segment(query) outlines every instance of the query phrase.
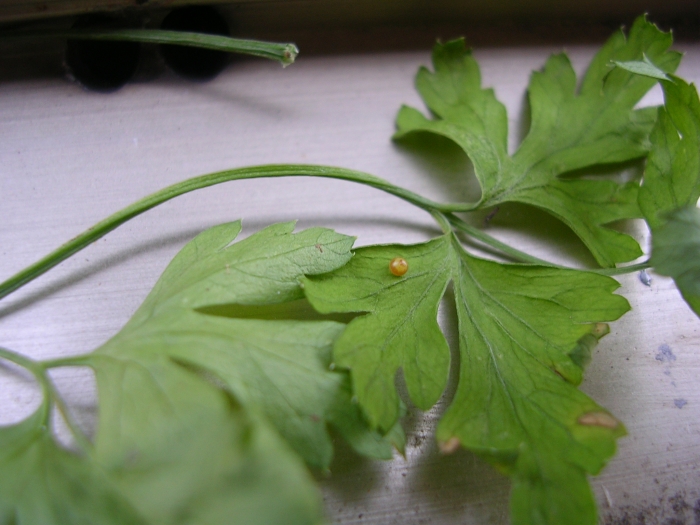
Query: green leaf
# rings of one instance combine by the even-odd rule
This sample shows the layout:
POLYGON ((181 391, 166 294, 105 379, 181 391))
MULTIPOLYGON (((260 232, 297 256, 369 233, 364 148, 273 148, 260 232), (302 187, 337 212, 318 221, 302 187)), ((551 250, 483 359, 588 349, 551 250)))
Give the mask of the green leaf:
POLYGON ((652 254, 651 263, 657 272, 673 278, 683 297, 697 315, 700 316, 700 210, 694 207, 689 207, 675 211, 667 216, 667 222, 653 231, 652 240, 652 254))
POLYGON ((138 324, 164 310, 185 309, 192 310, 208 306, 224 304, 258 305, 283 303, 304 297, 297 281, 301 275, 327 272, 345 264, 351 257, 350 249, 355 239, 323 228, 311 228, 293 235, 294 222, 272 225, 244 240, 231 244, 241 232, 241 222, 237 221, 211 228, 188 243, 168 266, 129 324, 138 324))
POLYGON ((316 524, 322 521, 322 505, 313 481, 300 459, 263 419, 247 413, 220 389, 167 356, 148 351, 134 359, 97 354, 89 356, 89 363, 96 372, 100 402, 99 426, 95 440, 95 459, 109 471, 114 482, 148 523, 175 523, 179 522, 221 524, 316 524))
POLYGON ((696 208, 700 194, 700 102, 696 88, 676 76, 670 80, 661 82, 664 93, 665 106, 659 109, 659 117, 651 137, 652 145, 639 194, 639 204, 652 233, 652 250, 651 265, 661 274, 673 277, 683 297, 696 314, 700 317, 700 213, 696 208))
POLYGON ((436 319, 438 304, 452 275, 451 249, 447 238, 441 237, 425 244, 410 246, 389 245, 359 248, 349 263, 335 272, 304 281, 305 293, 315 308, 321 313, 340 312, 369 313, 352 320, 335 344, 334 355, 336 366, 352 369, 353 388, 372 425, 388 430, 397 422, 400 406, 394 383, 395 372, 401 367, 412 402, 425 411, 436 402, 446 386, 449 368, 450 352, 436 319), (389 261, 399 256, 410 262, 409 272, 401 279, 389 272, 389 261))
POLYGON ((658 121, 651 136, 652 148, 648 158, 643 181, 639 194, 639 205, 653 233, 666 222, 667 213, 689 206, 695 206, 700 196, 700 103, 695 85, 689 84, 674 76, 673 81, 662 81, 665 99, 665 106, 659 109, 658 121))
POLYGON ((98 523, 108 525, 146 525, 145 521, 99 465, 62 448, 55 442, 47 424, 48 406, 44 403, 35 414, 18 424, 0 428, 0 523, 6 523, 54 525, 98 523))
POLYGON ((518 524, 593 524, 597 522, 594 502, 584 475, 598 473, 615 451, 615 439, 624 435, 624 427, 602 408, 575 387, 582 379, 582 367, 571 355, 580 345, 581 339, 600 336, 599 322, 617 319, 630 308, 625 299, 611 293, 620 285, 612 279, 578 271, 499 264, 474 258, 462 252, 459 258, 459 272, 454 284, 460 330, 460 381, 451 405, 438 426, 437 438, 444 443, 460 443, 513 474, 512 521, 518 524))
POLYGON ((584 242, 601 265, 611 267, 620 262, 632 260, 642 254, 639 245, 629 236, 605 227, 610 223, 639 216, 636 183, 619 184, 609 180, 572 178, 562 179, 561 175, 603 164, 623 162, 645 156, 649 148, 648 136, 654 121, 654 111, 647 109, 635 110, 635 106, 655 81, 619 68, 610 70, 610 62, 636 60, 646 56, 665 71, 674 71, 680 60, 680 54, 666 51, 671 43, 671 36, 661 32, 642 17, 635 22, 627 40, 621 32, 613 36, 593 59, 578 91, 576 76, 567 57, 563 54, 552 56, 541 72, 534 72, 528 91, 532 118, 529 133, 513 156, 508 156, 506 111, 491 89, 482 89, 478 65, 461 40, 436 45, 433 54, 434 73, 422 68, 416 77, 416 86, 435 119, 429 120, 414 108, 402 107, 397 118, 397 139, 416 132, 436 133, 455 141, 470 157, 482 189, 482 197, 472 208, 490 207, 505 202, 521 202, 544 209, 567 224, 584 242))
POLYGON ((370 429, 352 395, 348 372, 330 370, 332 344, 345 325, 331 320, 275 320, 225 317, 229 305, 238 313, 301 298, 300 278, 305 274, 324 273, 343 265, 351 257, 352 238, 316 227, 293 235, 294 223, 274 225, 234 245, 241 223, 232 223, 210 229, 197 237, 178 254, 127 326, 103 346, 76 361, 95 370, 98 388, 99 415, 94 447, 88 445, 83 456, 66 451, 52 439, 48 400, 54 394, 47 388, 47 400, 35 415, 16 426, 0 429, 0 523, 120 523, 137 524, 174 523, 314 525, 323 521, 322 500, 303 461, 325 468, 329 464, 333 450, 327 427, 333 424, 358 452, 377 457, 392 457, 392 442, 401 447, 403 433, 395 426, 386 437, 370 429))
MULTIPOLYGON (((351 258, 350 248, 354 239, 325 229, 313 228, 293 235, 294 223, 273 225, 240 242, 231 244, 240 231, 240 222, 211 228, 191 241, 173 260, 141 307, 123 330, 95 353, 149 370, 150 363, 165 359, 197 371, 232 394, 245 407, 263 412, 291 446, 311 465, 327 469, 334 450, 327 426, 333 425, 359 453, 386 459, 392 456, 391 440, 370 429, 353 399, 347 372, 331 370, 331 348, 345 325, 334 321, 259 319, 244 315, 247 307, 258 312, 260 305, 272 305, 296 300, 303 296, 298 280, 304 275, 324 273, 343 265, 351 258), (227 317, 231 314, 248 318, 227 317)), ((98 387, 108 388, 106 376, 98 374, 98 387)), ((116 387, 104 400, 123 395, 116 387)))
POLYGON ((402 368, 411 399, 421 408, 428 408, 440 395, 446 383, 450 354, 436 321, 437 306, 449 281, 453 282, 459 323, 460 363, 459 383, 453 400, 438 427, 437 436, 445 452, 461 445, 484 456, 514 477, 513 523, 595 523, 595 506, 586 479, 586 473, 596 474, 614 452, 616 438, 624 434, 624 426, 575 387, 581 380, 587 353, 608 328, 600 323, 617 319, 630 308, 625 299, 612 293, 619 285, 609 277, 579 271, 527 265, 505 265, 467 255, 454 237, 447 235, 424 244, 409 246, 375 246, 358 249, 349 264, 329 274, 304 278, 305 295, 320 312, 356 312, 366 314, 352 320, 334 348, 336 363, 351 370, 355 394, 371 421, 382 428, 393 426, 398 410, 398 398, 394 384, 396 372, 402 368), (397 278, 388 269, 393 257, 403 257, 408 263, 408 273, 397 278), (574 522, 564 519, 573 508, 580 511, 574 522))
POLYGON ((545 450, 532 451, 523 445, 517 463, 517 470, 513 478, 513 484, 511 492, 511 510, 512 522, 537 525, 548 524, 586 525, 598 523, 596 506, 585 472, 576 466, 559 461, 545 450))

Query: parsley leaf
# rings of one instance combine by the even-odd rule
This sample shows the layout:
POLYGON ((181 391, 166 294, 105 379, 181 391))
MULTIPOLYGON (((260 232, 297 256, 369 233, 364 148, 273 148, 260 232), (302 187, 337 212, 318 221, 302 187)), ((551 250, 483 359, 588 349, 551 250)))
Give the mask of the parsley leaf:
POLYGON ((652 240, 652 255, 651 262, 656 271, 663 275, 672 276, 683 297, 695 313, 700 317, 700 210, 694 207, 677 210, 667 216, 667 222, 653 231, 652 240))
POLYGON ((186 517, 191 522, 222 524, 234 522, 242 524, 287 522, 297 524, 313 524, 321 522, 322 508, 313 481, 299 459, 266 421, 247 413, 222 391, 166 356, 139 347, 145 354, 133 359, 93 354, 88 362, 96 371, 100 399, 99 404, 100 414, 94 452, 96 461, 110 471, 115 483, 149 523, 175 523, 186 517))
POLYGON ((56 444, 47 426, 49 404, 45 402, 33 415, 18 424, 0 428, 0 488, 0 523, 39 523, 47 525, 63 525, 67 523, 102 523, 112 525, 141 525, 146 523, 100 467, 81 458, 56 444))
POLYGON ((529 132, 513 156, 508 156, 506 111, 491 89, 482 89, 478 65, 461 40, 436 45, 433 52, 434 73, 422 67, 416 78, 417 89, 436 119, 428 120, 416 109, 403 106, 397 117, 397 140, 415 131, 436 133, 455 141, 469 156, 482 189, 482 196, 473 209, 494 206, 504 202, 521 202, 544 209, 567 224, 585 243, 601 266, 612 267, 617 263, 631 260, 641 255, 641 249, 633 238, 605 227, 611 222, 638 217, 637 195, 638 185, 634 182, 619 184, 610 180, 562 179, 560 175, 602 164, 622 162, 645 156, 649 148, 648 135, 653 126, 655 109, 633 109, 641 98, 654 84, 654 80, 620 69, 610 69, 610 60, 625 61, 647 57, 665 71, 673 72, 681 59, 678 53, 666 51, 673 39, 641 17, 634 23, 627 40, 621 32, 613 36, 593 59, 577 93, 577 78, 565 54, 551 56, 542 71, 533 73, 529 88, 529 98, 532 118, 529 132))
POLYGON ((597 522, 595 503, 586 479, 586 473, 597 474, 615 451, 615 439, 625 434, 624 427, 603 409, 575 387, 582 379, 582 368, 572 354, 579 351, 582 339, 589 346, 601 331, 599 322, 617 319, 629 309, 626 299, 611 293, 620 285, 612 279, 578 271, 500 264, 473 258, 458 247, 459 272, 454 281, 460 330, 460 381, 451 405, 438 426, 437 438, 444 443, 458 442, 486 458, 514 476, 511 509, 513 523, 592 524, 597 522))
POLYGON ((420 409, 427 410, 436 402, 446 386, 450 359, 449 349, 437 323, 437 307, 452 276, 452 256, 448 238, 441 237, 427 243, 411 246, 388 245, 359 248, 347 265, 332 273, 304 280, 304 290, 312 305, 321 313, 342 312, 365 312, 369 313, 352 320, 336 343, 333 356, 337 366, 351 369, 354 390, 371 423, 384 429, 389 429, 396 423, 400 409, 399 400, 394 384, 394 377, 398 368, 402 368, 411 399, 420 409), (409 272, 402 278, 398 278, 389 271, 389 261, 396 257, 401 257, 410 262, 409 272))
POLYGON ((648 158, 643 181, 639 194, 639 204, 647 222, 654 233, 656 229, 664 224, 668 213, 689 206, 695 206, 700 198, 700 104, 697 91, 694 86, 674 76, 672 80, 661 82, 665 99, 665 106, 660 108, 657 123, 651 136, 652 148, 648 158))
POLYGON ((700 316, 700 219, 696 206, 700 197, 700 102, 696 88, 677 77, 661 81, 666 105, 660 108, 657 123, 651 136, 652 148, 648 158, 643 181, 639 194, 639 205, 652 232, 652 250, 651 265, 661 274, 673 277, 683 297, 696 314, 700 316))
POLYGON ((609 277, 580 271, 528 265, 508 265, 476 258, 466 253, 453 235, 446 235, 421 245, 372 246, 358 249, 349 264, 329 274, 304 278, 305 295, 320 312, 366 312, 351 321, 333 349, 337 365, 350 368, 355 392, 370 421, 383 428, 390 428, 398 411, 394 380, 397 370, 402 367, 410 398, 422 409, 435 402, 445 387, 450 355, 436 320, 437 306, 449 281, 453 282, 459 322, 460 358, 460 379, 454 399, 438 427, 437 436, 445 450, 461 445, 478 453, 514 476, 513 515, 515 523, 562 523, 576 508, 578 523, 595 524, 595 507, 585 475, 598 472, 615 450, 615 439, 625 433, 620 423, 575 387, 581 382, 586 353, 607 328, 600 323, 617 319, 629 309, 626 299, 611 293, 620 285, 609 277), (400 278, 389 273, 389 262, 396 256, 408 262, 408 272, 400 278))
MULTIPOLYGON (((245 307, 287 302, 302 297, 299 279, 305 274, 325 273, 340 266, 351 257, 350 248, 354 239, 320 227, 293 234, 294 223, 275 224, 242 241, 231 244, 240 231, 240 222, 215 227, 199 235, 175 257, 141 307, 121 332, 96 351, 92 364, 96 369, 103 404, 125 396, 131 387, 124 383, 110 383, 113 372, 100 374, 101 367, 117 361, 135 374, 149 372, 163 362, 174 362, 199 372, 231 393, 236 400, 248 408, 263 412, 288 442, 311 465, 327 469, 334 449, 326 425, 333 425, 359 453, 386 459, 392 457, 392 444, 378 433, 369 429, 352 397, 348 373, 330 370, 331 347, 345 325, 334 321, 273 320, 249 318, 234 318, 213 314, 212 306, 239 305, 238 312, 245 311, 245 307)), ((400 448, 402 434, 394 432, 392 440, 400 448)), ((122 417, 116 413, 108 419, 118 420, 122 417)), ((101 435, 110 436, 114 432, 106 431, 101 435)))
POLYGON ((43 524, 92 523, 139 525, 182 522, 185 517, 191 522, 256 524, 263 525, 275 522, 312 525, 321 522, 321 504, 311 479, 300 460, 265 422, 248 417, 241 409, 231 406, 221 391, 172 364, 160 363, 157 372, 149 374, 137 369, 98 367, 98 375, 108 371, 113 383, 124 381, 129 387, 123 397, 106 400, 107 410, 100 415, 100 425, 110 433, 101 433, 92 452, 80 454, 69 451, 56 443, 52 435, 47 401, 30 417, 18 424, 0 429, 0 522, 5 523, 39 523, 43 524), (114 406, 120 406, 119 418, 112 419, 114 406))
POLYGON ((228 523, 233 515, 241 523, 273 523, 288 520, 292 523, 318 523, 322 513, 313 483, 300 461, 265 422, 248 416, 219 390, 165 357, 150 354, 130 361, 98 355, 92 356, 91 363, 96 370, 100 395, 100 423, 95 443, 97 461, 112 469, 121 489, 151 523, 174 523, 180 516, 189 515, 193 522, 228 523))
MULTIPOLYGON (((0 523, 167 523, 316 524, 322 520, 321 502, 305 464, 327 469, 334 450, 328 427, 334 427, 359 454, 387 459, 406 442, 399 420, 406 410, 395 388, 396 374, 402 370, 410 398, 420 409, 428 409, 443 395, 451 365, 459 370, 459 383, 435 434, 445 454, 463 445, 512 476, 511 514, 513 523, 593 525, 598 518, 587 475, 598 473, 612 455, 624 425, 578 389, 593 347, 630 305, 614 292, 618 282, 599 274, 548 266, 498 263, 469 255, 452 232, 422 244, 370 246, 350 252, 354 239, 320 227, 293 234, 294 223, 275 224, 237 243, 241 222, 218 226, 199 235, 176 256, 135 315, 116 336, 88 356, 37 362, 0 348, 0 356, 32 372, 45 392, 40 408, 22 423, 0 428, 0 523), (100 418, 93 444, 74 425, 46 373, 51 367, 88 365, 96 372, 100 418), (451 283, 458 320, 459 357, 455 363, 437 321, 438 306, 451 283), (52 402, 64 416, 80 450, 74 453, 58 443, 52 434, 52 402), (310 305, 326 316, 297 313, 310 305)), ((601 265, 612 266, 641 254, 635 240, 606 227, 610 222, 644 215, 653 231, 652 262, 659 272, 673 277, 687 302, 700 315, 700 108, 696 88, 671 75, 681 56, 667 50, 672 40, 641 16, 626 37, 618 32, 594 58, 580 85, 566 55, 551 56, 543 70, 532 75, 529 91, 532 119, 530 131, 514 155, 508 155, 506 111, 490 89, 482 89, 478 65, 460 40, 436 46, 433 57, 435 71, 420 70, 416 84, 435 120, 405 106, 398 115, 396 139, 415 132, 434 132, 457 142, 471 158, 483 191, 478 203, 439 205, 365 174, 324 167, 266 167, 215 173, 163 191, 97 225, 102 233, 159 202, 190 189, 237 178, 307 173, 366 183, 403 198, 431 212, 447 233, 456 218, 440 212, 466 211, 511 201, 538 206, 564 221, 581 237, 601 265), (652 149, 642 186, 577 176, 594 165, 621 162, 645 156, 652 149), (654 81, 661 81, 667 102, 662 109, 634 109, 654 81)), ((88 233, 3 284, 7 294, 92 238, 88 233)))
MULTIPOLYGON (((50 401, 57 399, 43 365, 17 356, 18 362, 32 371, 41 383, 46 395, 40 410, 20 424, 0 429, 0 522, 56 523, 221 523, 314 525, 323 521, 322 502, 303 461, 327 469, 333 450, 327 426, 333 426, 358 453, 377 458, 392 458, 392 445, 402 449, 405 439, 400 425, 394 425, 383 434, 371 429, 353 398, 348 371, 330 369, 332 345, 346 325, 332 320, 272 319, 257 315, 265 305, 294 304, 303 294, 299 281, 303 275, 325 273, 346 264, 354 238, 316 227, 293 235, 294 223, 276 224, 234 244, 242 226, 237 222, 210 228, 185 246, 173 260, 147 298, 123 330, 91 354, 69 359, 68 363, 90 366, 95 372, 98 389, 99 418, 94 443, 89 443, 72 425, 81 453, 74 453, 59 445, 51 434, 50 401)), ((1 354, 12 360, 11 351, 1 354)))

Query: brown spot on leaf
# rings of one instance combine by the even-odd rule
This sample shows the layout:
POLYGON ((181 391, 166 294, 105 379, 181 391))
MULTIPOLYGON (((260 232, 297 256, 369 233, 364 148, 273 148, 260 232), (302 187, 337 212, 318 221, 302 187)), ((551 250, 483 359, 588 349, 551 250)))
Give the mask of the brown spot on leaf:
POLYGON ((484 218, 483 222, 484 226, 487 226, 490 222, 496 215, 499 211, 501 207, 497 206, 484 218))
POLYGON ((605 428, 614 429, 620 425, 619 421, 609 414, 605 412, 591 412, 584 414, 578 418, 578 424, 586 426, 596 426, 605 428))
POLYGON ((609 332, 609 325, 605 323, 597 323, 593 325, 592 333, 595 337, 600 338, 605 335, 609 332))
POLYGON ((444 454, 451 454, 457 451, 461 444, 459 438, 454 436, 445 441, 438 444, 440 451, 444 454))

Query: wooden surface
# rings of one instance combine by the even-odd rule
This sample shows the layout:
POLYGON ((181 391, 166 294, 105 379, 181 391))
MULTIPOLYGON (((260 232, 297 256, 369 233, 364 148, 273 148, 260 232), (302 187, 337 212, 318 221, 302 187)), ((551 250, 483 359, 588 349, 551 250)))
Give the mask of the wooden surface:
MULTIPOLYGON (((88 92, 58 75, 52 56, 33 49, 17 51, 16 70, 0 70, 0 278, 6 278, 111 213, 155 190, 192 176, 231 167, 280 162, 331 164, 367 171, 437 200, 454 200, 474 194, 474 181, 467 178, 468 162, 456 148, 441 141, 427 141, 410 151, 390 142, 396 112, 402 103, 423 107, 411 84, 417 67, 430 61, 428 51, 304 57, 287 70, 263 61, 245 61, 232 65, 212 83, 192 84, 168 74, 146 75, 111 96, 88 92)), ((243 218, 247 235, 275 221, 299 219, 299 228, 320 225, 358 236, 358 244, 423 241, 438 232, 429 216, 390 196, 349 183, 306 179, 234 182, 178 198, 128 223, 0 303, 0 345, 38 359, 89 352, 117 332, 138 306, 172 256, 199 231, 222 222, 243 218)), ((669 279, 654 275, 648 288, 634 274, 621 277, 621 291, 635 309, 614 325, 596 350, 583 389, 625 423, 630 435, 620 441, 619 454, 593 483, 605 524, 700 524, 700 322, 683 303, 669 279)), ((406 422, 409 439, 406 457, 380 464, 359 460, 340 444, 331 477, 321 481, 331 522, 347 524, 506 524, 509 482, 467 451, 444 457, 437 452, 432 435, 440 404, 424 416, 413 412, 406 422)), ((516 140, 528 74, 561 46, 477 48, 485 82, 507 106, 511 120, 511 140, 516 140)), ((490 234, 518 243, 538 255, 579 266, 591 263, 580 243, 561 225, 543 229, 544 215, 514 206, 504 207, 489 225, 490 234)), ((26 377, 3 365, 0 377, 0 424, 17 421, 38 404, 38 392, 26 377)), ((94 381, 85 370, 65 369, 54 377, 86 428, 94 421, 94 381)), ((700 44, 685 44, 686 57, 678 73, 688 79, 700 82, 700 44)), ((567 46, 576 69, 582 70, 595 49, 587 46, 567 46)), ((454 334, 454 314, 446 303, 439 314, 448 334, 454 334)), ((655 91, 645 101, 656 104, 661 96, 655 91)), ((632 225, 636 234, 645 239, 643 227, 632 225)))

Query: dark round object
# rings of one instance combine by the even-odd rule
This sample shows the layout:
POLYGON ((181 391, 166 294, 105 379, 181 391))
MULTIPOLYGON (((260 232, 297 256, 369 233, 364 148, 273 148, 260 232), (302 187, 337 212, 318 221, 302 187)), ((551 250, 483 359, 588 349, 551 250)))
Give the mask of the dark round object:
MULTIPOLYGON (((181 76, 191 80, 200 81, 210 80, 219 74, 225 67, 228 56, 225 52, 199 48, 166 44, 160 44, 161 54, 166 64, 174 71, 181 76)), ((203 6, 191 6, 171 11, 164 19, 161 25, 161 29, 221 35, 229 35, 229 28, 223 17, 213 7, 203 6)))
MULTIPOLYGON (((65 59, 68 70, 76 80, 89 89, 102 92, 110 92, 118 90, 132 78, 138 66, 140 51, 140 44, 136 42, 122 42, 79 40, 72 40, 67 40, 65 59)), ((77 20, 73 28, 116 28, 123 27, 113 21, 102 17, 87 16, 77 20)))

